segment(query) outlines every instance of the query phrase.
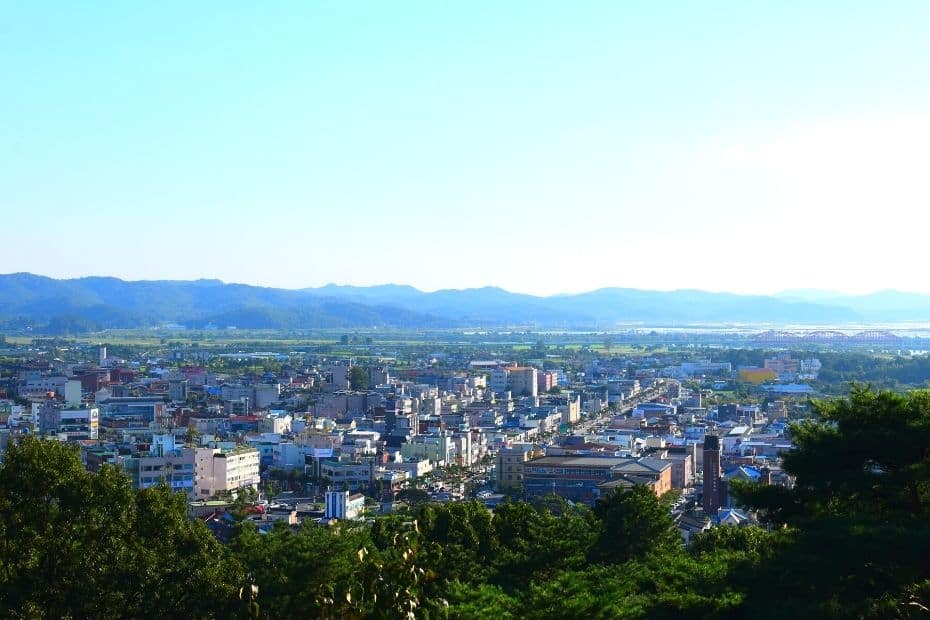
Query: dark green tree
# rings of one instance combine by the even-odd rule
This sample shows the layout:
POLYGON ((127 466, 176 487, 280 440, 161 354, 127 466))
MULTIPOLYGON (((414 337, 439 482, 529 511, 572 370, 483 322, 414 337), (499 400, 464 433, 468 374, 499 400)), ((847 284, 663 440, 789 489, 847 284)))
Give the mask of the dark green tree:
POLYGON ((432 503, 420 505, 415 516, 419 530, 421 566, 433 570, 441 579, 479 582, 486 579, 491 562, 497 551, 497 540, 492 524, 491 513, 478 502, 456 502, 441 504, 432 503))
POLYGON ((790 602, 786 613, 838 618, 853 617, 910 617, 930 607, 930 565, 925 561, 930 553, 930 450, 930 392, 920 391, 902 395, 855 387, 848 399, 815 404, 819 419, 796 424, 791 428, 795 449, 784 457, 784 469, 796 479, 792 489, 745 484, 733 486, 737 500, 758 511, 771 525, 783 527, 789 539, 771 561, 761 566, 756 578, 768 580, 770 589, 750 589, 747 607, 757 617, 773 617, 771 596, 790 602))
POLYGON ((366 390, 369 386, 369 375, 366 368, 359 366, 352 366, 349 371, 349 382, 352 390, 366 390))
POLYGON ((597 500, 593 511, 600 524, 598 538, 588 557, 595 563, 620 564, 632 559, 644 557, 647 553, 672 550, 680 546, 682 540, 668 513, 651 489, 638 485, 629 490, 615 489, 597 500))
POLYGON ((494 559, 492 582, 511 593, 524 589, 534 580, 543 580, 560 571, 578 569, 586 566, 586 556, 594 542, 598 531, 597 524, 589 510, 562 506, 558 514, 545 507, 537 508, 525 502, 506 502, 494 510, 493 524, 498 541, 499 550, 494 559))
POLYGON ((107 465, 96 475, 83 470, 76 448, 52 441, 27 438, 9 446, 0 469, 0 616, 29 618, 152 617, 225 617, 234 614, 243 577, 241 569, 201 523, 187 517, 186 497, 161 486, 134 493, 125 474, 107 465))
POLYGON ((354 577, 359 568, 358 549, 372 547, 365 529, 346 526, 342 524, 332 527, 319 527, 309 524, 295 532, 281 522, 265 534, 260 534, 253 524, 245 522, 238 525, 230 547, 235 557, 247 568, 258 589, 258 602, 263 618, 319 618, 336 604, 328 601, 345 601, 346 594, 352 590, 354 577))
POLYGON ((399 501, 405 502, 412 506, 428 502, 430 498, 428 492, 424 490, 415 488, 407 488, 398 492, 396 498, 399 501))

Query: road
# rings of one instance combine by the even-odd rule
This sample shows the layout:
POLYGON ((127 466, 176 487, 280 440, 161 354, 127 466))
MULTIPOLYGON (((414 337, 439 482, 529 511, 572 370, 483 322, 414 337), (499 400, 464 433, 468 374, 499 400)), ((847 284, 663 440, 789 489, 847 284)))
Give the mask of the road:
POLYGON ((575 426, 573 429, 574 434, 589 432, 595 426, 609 423, 612 417, 628 413, 641 403, 650 401, 658 397, 667 393, 668 386, 665 382, 658 386, 644 390, 632 398, 623 402, 616 411, 606 411, 594 418, 585 421, 575 426))

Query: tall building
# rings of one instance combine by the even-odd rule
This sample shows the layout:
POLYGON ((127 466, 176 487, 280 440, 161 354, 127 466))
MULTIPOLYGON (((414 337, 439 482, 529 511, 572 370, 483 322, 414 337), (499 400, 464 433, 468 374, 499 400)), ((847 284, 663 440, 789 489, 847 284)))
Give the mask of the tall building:
POLYGON ((536 397, 539 393, 539 387, 538 370, 533 367, 506 366, 492 369, 489 386, 491 390, 497 394, 503 394, 509 391, 516 397, 527 396, 536 397))
POLYGON ((76 380, 68 380, 65 385, 64 394, 66 406, 76 408, 82 406, 82 385, 80 381, 76 380))
POLYGON ((506 368, 494 368, 491 372, 490 382, 489 385, 491 390, 497 394, 501 394, 507 391, 508 388, 509 372, 506 368))
POLYGON ((705 514, 711 517, 715 516, 723 504, 724 487, 722 477, 720 441, 716 435, 705 435, 703 447, 703 493, 702 504, 705 514))
POLYGON ((242 446, 214 447, 197 448, 195 455, 195 469, 196 475, 194 487, 197 498, 203 498, 219 494, 230 493, 234 495, 242 488, 251 487, 257 490, 260 479, 260 454, 256 448, 242 446))
POLYGON ((168 395, 170 400, 174 402, 183 402, 187 400, 188 394, 188 384, 187 380, 179 379, 170 379, 168 385, 168 395))
POLYGON ((536 368, 532 367, 509 367, 509 379, 508 386, 514 396, 525 396, 536 397, 538 394, 538 372, 536 368))
POLYGON ((537 373, 538 389, 538 393, 546 393, 558 384, 558 373, 553 371, 541 371, 537 373))

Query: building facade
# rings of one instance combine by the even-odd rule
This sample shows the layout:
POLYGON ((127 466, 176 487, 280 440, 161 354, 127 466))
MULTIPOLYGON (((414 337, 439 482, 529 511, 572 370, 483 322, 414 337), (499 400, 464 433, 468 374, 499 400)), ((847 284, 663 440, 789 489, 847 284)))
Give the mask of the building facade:
POLYGON ((705 515, 711 517, 715 516, 723 504, 723 491, 724 487, 722 477, 720 439, 715 435, 705 435, 703 447, 703 488, 702 505, 705 515))
POLYGON ((325 495, 325 516, 327 519, 354 520, 360 518, 364 509, 365 501, 364 495, 360 494, 351 494, 347 491, 327 491, 325 495))
POLYGON ((199 498, 228 494, 236 495, 240 490, 249 487, 257 490, 260 479, 260 455, 257 449, 244 446, 225 446, 223 447, 209 447, 196 449, 196 461, 195 496, 199 498))

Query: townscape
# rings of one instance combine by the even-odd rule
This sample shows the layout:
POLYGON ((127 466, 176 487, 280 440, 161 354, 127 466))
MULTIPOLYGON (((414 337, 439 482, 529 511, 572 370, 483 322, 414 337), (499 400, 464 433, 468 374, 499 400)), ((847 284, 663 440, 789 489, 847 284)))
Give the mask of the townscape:
POLYGON ((259 528, 281 520, 295 526, 304 520, 361 519, 421 500, 444 502, 477 498, 490 507, 508 498, 532 500, 551 495, 589 505, 608 490, 644 485, 658 495, 677 494, 674 512, 685 537, 716 524, 753 522, 726 495, 726 482, 735 479, 790 485, 780 468, 780 455, 793 447, 786 433, 790 410, 804 410, 812 389, 794 380, 818 377, 819 359, 794 360, 790 354, 773 355, 759 369, 694 358, 672 365, 672 356, 614 355, 608 350, 584 360, 548 354, 544 344, 519 356, 529 361, 461 357, 454 349, 427 360, 397 360, 267 352, 213 354, 194 347, 166 348, 162 357, 109 355, 107 346, 42 347, 7 350, 18 357, 5 367, 1 446, 23 435, 36 435, 76 444, 89 472, 106 464, 120 465, 139 490, 163 483, 189 497, 191 514, 213 523, 237 501, 249 501, 259 528), (758 392, 744 401, 732 397, 732 384, 758 386, 758 392))
MULTIPOLYGON (((725 560, 724 552, 774 553, 779 547, 773 498, 803 489, 830 481, 785 465, 797 446, 799 426, 827 415, 824 403, 844 403, 851 387, 841 369, 854 366, 864 373, 894 364, 903 380, 925 371, 922 354, 888 349, 739 349, 617 344, 612 334, 589 334, 574 346, 551 334, 510 335, 511 342, 461 343, 455 333, 424 343, 411 334, 382 346, 375 335, 333 333, 308 343, 264 341, 266 351, 243 349, 259 333, 202 339, 168 332, 155 339, 117 331, 107 333, 118 345, 81 338, 10 337, 4 344, 0 372, 0 446, 14 461, 1 464, 2 487, 15 496, 25 457, 38 446, 62 446, 90 477, 118 471, 132 493, 168 492, 188 527, 200 528, 227 560, 246 567, 259 594, 244 600, 223 592, 249 578, 228 567, 205 611, 280 617, 305 614, 367 615, 381 608, 358 582, 366 564, 333 575, 320 556, 301 551, 301 545, 333 545, 343 531, 349 553, 361 553, 393 529, 395 540, 377 553, 397 553, 397 536, 412 526, 425 539, 407 543, 424 564, 442 568, 442 597, 425 585, 407 584, 385 613, 390 617, 405 605, 423 605, 424 612, 451 596, 454 617, 475 617, 510 609, 525 617, 532 602, 505 598, 529 586, 507 568, 507 577, 489 577, 505 590, 474 609, 467 576, 471 560, 448 554, 470 535, 477 545, 502 545, 493 562, 501 562, 515 542, 493 542, 509 527, 527 528, 534 518, 556 519, 547 527, 578 528, 577 548, 587 559, 547 559, 541 548, 523 559, 531 576, 577 567, 630 562, 649 549, 714 550, 724 572, 748 560, 725 560), (278 562, 305 562, 302 576, 338 598, 317 594, 306 604, 287 603, 291 587, 264 573, 269 545, 280 545, 278 562), (453 546, 430 554, 425 546, 442 540, 453 546), (719 537, 727 530, 740 535, 728 543, 719 537), (482 533, 492 523, 503 531, 482 533)), ((746 612, 742 598, 732 608, 688 612, 709 617, 746 612)), ((531 544, 537 534, 524 530, 519 545, 531 544)), ((557 547, 569 529, 545 539, 557 547)), ((384 578, 385 558, 373 570, 384 578)))
POLYGON ((18 2, 2 6, 0 180, 0 619, 27 620, 681 620, 920 620, 930 617, 930 289, 925 276, 930 128, 930 2, 712 2, 168 2, 18 2))

